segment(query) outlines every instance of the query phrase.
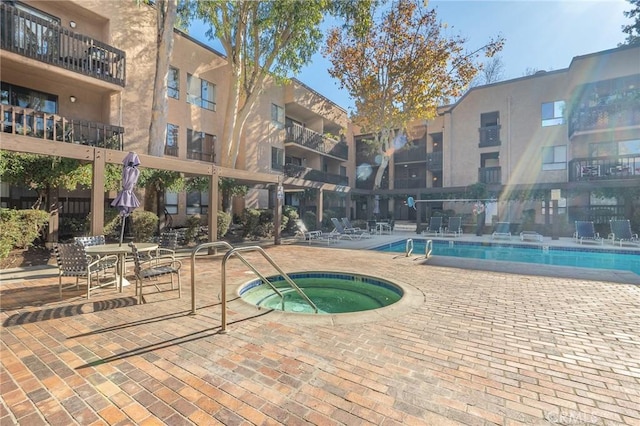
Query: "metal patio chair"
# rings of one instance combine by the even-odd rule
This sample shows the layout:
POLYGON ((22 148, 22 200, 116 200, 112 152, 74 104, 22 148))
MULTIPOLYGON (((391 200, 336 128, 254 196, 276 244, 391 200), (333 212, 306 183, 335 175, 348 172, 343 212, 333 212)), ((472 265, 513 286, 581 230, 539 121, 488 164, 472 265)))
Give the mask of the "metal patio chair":
POLYGON ((143 288, 148 287, 154 287, 159 292, 178 291, 178 297, 181 298, 181 284, 180 271, 182 263, 173 256, 163 256, 155 257, 149 260, 143 260, 140 253, 133 242, 129 244, 132 250, 132 256, 134 263, 134 270, 136 281, 136 294, 138 297, 138 303, 144 303, 143 296, 143 288), (177 289, 175 286, 174 277, 177 282, 177 289), (164 281, 160 279, 169 279, 164 281), (169 288, 164 288, 170 286, 169 288))
POLYGON ((71 276, 76 277, 76 290, 79 286, 79 277, 85 277, 87 281, 87 299, 90 299, 92 289, 112 285, 117 288, 117 256, 113 255, 108 255, 95 259, 85 253, 85 247, 81 244, 75 243, 57 244, 54 246, 54 250, 59 271, 59 294, 62 299, 62 277, 67 276, 71 276), (99 282, 101 277, 108 280, 104 283, 99 282))

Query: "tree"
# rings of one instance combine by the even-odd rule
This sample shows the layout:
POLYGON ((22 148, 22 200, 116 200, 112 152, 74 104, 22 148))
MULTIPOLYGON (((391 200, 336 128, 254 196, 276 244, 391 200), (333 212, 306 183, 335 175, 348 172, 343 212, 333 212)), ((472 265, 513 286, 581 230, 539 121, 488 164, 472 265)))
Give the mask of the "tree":
POLYGON ((222 148, 221 166, 235 168, 240 147, 240 138, 244 125, 269 77, 281 82, 290 73, 296 73, 311 60, 312 55, 318 50, 323 35, 319 27, 326 12, 359 17, 357 30, 362 29, 372 0, 362 1, 351 0, 336 2, 323 0, 306 2, 286 0, 258 1, 250 0, 239 0, 231 1, 214 0, 191 2, 192 16, 205 21, 210 26, 207 35, 210 39, 217 39, 222 44, 230 69, 230 82, 228 86, 226 120, 221 139, 222 148))
POLYGON ((479 66, 479 73, 474 79, 471 84, 472 87, 494 83, 498 82, 504 79, 504 63, 500 56, 494 56, 479 66))
POLYGON ((167 97, 167 80, 171 56, 173 48, 173 30, 177 20, 177 0, 155 0, 155 6, 157 13, 157 17, 156 21, 157 27, 156 54, 154 85, 152 103, 151 120, 149 130, 148 153, 151 155, 161 157, 164 155, 164 147, 166 138, 168 102, 167 97))
POLYGON ((628 0, 631 5, 636 6, 628 11, 623 12, 624 16, 635 21, 631 24, 623 26, 622 29, 623 33, 627 34, 626 44, 631 45, 640 44, 640 0, 628 0))
POLYGON ((402 0, 393 2, 376 23, 364 34, 358 35, 347 29, 334 28, 331 32, 324 52, 331 62, 330 75, 338 79, 354 100, 356 111, 353 121, 365 132, 372 135, 374 145, 378 151, 379 165, 374 182, 374 189, 379 188, 390 157, 411 135, 409 123, 415 120, 427 120, 434 117, 438 105, 458 97, 477 73, 480 66, 473 61, 483 52, 490 57, 502 48, 503 40, 499 38, 472 52, 464 51, 465 39, 459 36, 447 38, 441 34, 442 25, 437 22, 435 10, 423 10, 418 4, 418 0, 402 0))
MULTIPOLYGON (((80 186, 89 187, 92 183, 92 164, 83 164, 78 160, 61 157, 17 153, 0 150, 0 180, 16 186, 29 188, 37 192, 38 197, 32 208, 39 209, 44 205, 48 205, 48 196, 51 189, 63 188, 73 190, 80 186)), ((121 173, 119 167, 112 165, 108 165, 105 171, 105 189, 114 190, 118 188, 121 178, 121 173)))

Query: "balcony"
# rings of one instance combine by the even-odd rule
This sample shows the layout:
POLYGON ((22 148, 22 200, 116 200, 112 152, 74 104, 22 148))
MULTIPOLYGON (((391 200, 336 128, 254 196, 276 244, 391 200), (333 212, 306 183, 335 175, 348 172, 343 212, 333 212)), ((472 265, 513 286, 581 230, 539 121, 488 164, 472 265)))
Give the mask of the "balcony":
POLYGON ((403 163, 418 162, 425 161, 427 157, 426 147, 423 143, 422 145, 413 146, 408 148, 403 149, 394 153, 394 162, 397 164, 403 163))
POLYGON ((633 102, 621 102, 603 106, 587 107, 577 109, 572 112, 569 121, 569 139, 579 132, 606 131, 615 128, 629 127, 634 126, 640 126, 640 99, 633 102))
POLYGON ((394 189, 405 189, 426 188, 425 178, 426 179, 423 175, 422 177, 403 179, 394 179, 394 189))
POLYGON ((497 146, 501 145, 500 138, 500 125, 490 125, 490 126, 479 127, 479 146, 480 148, 484 147, 497 146))
POLYGON ((483 167, 479 168, 478 182, 485 184, 501 184, 501 167, 483 167))
POLYGON ((443 167, 443 152, 434 152, 432 153, 428 153, 426 157, 427 165, 427 169, 431 171, 442 171, 443 167))
POLYGON ((187 158, 193 160, 201 161, 205 162, 214 163, 215 161, 215 157, 214 153, 203 152, 194 150, 189 150, 191 151, 187 151, 187 158))
POLYGON ((612 157, 604 157, 575 159, 569 162, 569 181, 585 181, 602 180, 625 179, 640 179, 640 154, 627 155, 612 157))
POLYGON ((58 115, 45 113, 31 109, 4 105, 0 105, 0 116, 3 120, 0 124, 1 132, 31 137, 45 140, 80 144, 116 150, 123 150, 123 140, 124 128, 100 123, 81 120, 71 120, 58 115))
POLYGON ((116 84, 124 87, 125 81, 126 58, 124 52, 87 36, 71 31, 56 24, 12 7, 7 2, 1 2, 0 7, 1 26, 0 33, 0 48, 38 61, 116 84))
POLYGON ((285 143, 294 143, 305 147, 323 154, 330 155, 344 160, 348 160, 348 144, 327 137, 321 134, 306 128, 296 123, 288 122, 286 128, 285 143))
POLYGON ((348 186, 348 177, 340 175, 332 174, 306 167, 292 164, 284 164, 284 172, 285 176, 313 181, 333 184, 338 185, 348 186))

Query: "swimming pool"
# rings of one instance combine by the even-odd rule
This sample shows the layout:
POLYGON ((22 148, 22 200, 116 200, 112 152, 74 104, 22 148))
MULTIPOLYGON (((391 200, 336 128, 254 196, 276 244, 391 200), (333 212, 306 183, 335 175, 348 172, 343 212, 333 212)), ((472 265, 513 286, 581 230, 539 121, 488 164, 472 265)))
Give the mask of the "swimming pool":
MULTIPOLYGON (((518 262, 573 267, 630 271, 640 275, 640 251, 624 250, 613 250, 604 248, 594 249, 583 246, 579 247, 556 247, 493 243, 477 243, 460 241, 440 240, 433 240, 433 250, 432 255, 477 259, 518 262)), ((406 239, 379 246, 373 249, 380 251, 404 253, 406 246, 406 239)), ((414 239, 414 255, 425 254, 426 239, 414 239)))
MULTIPOLYGON (((302 272, 287 274, 312 302, 317 306, 319 314, 329 314, 365 311, 384 307, 395 303, 401 299, 404 293, 400 287, 388 281, 377 278, 356 274, 328 272, 302 272)), ((281 276, 266 277, 282 295, 282 298, 271 288, 259 279, 253 280, 240 287, 239 294, 244 301, 262 308, 299 313, 314 313, 312 308, 281 276)))

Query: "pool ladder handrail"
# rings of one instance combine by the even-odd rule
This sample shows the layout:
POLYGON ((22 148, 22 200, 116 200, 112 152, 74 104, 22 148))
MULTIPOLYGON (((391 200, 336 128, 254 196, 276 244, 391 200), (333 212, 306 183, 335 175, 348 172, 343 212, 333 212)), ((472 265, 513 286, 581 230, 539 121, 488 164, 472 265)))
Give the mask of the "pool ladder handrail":
POLYGON ((198 252, 204 249, 219 248, 225 248, 228 250, 232 250, 234 247, 227 242, 223 241, 216 241, 214 242, 209 242, 200 244, 192 250, 191 259, 191 296, 192 308, 191 313, 196 315, 196 298, 195 275, 195 260, 198 252))
POLYGON ((220 333, 226 333, 226 263, 229 258, 234 255, 238 258, 257 275, 258 275, 263 282, 268 285, 281 297, 284 309, 284 297, 282 293, 248 261, 238 252, 251 251, 258 251, 281 275, 287 282, 314 310, 317 315, 319 309, 295 283, 273 260, 260 246, 251 246, 235 248, 225 241, 216 242, 202 243, 193 249, 191 263, 192 293, 192 314, 196 314, 195 279, 195 258, 198 252, 205 248, 218 248, 222 247, 230 249, 225 254, 222 261, 221 292, 221 304, 222 316, 220 333))

